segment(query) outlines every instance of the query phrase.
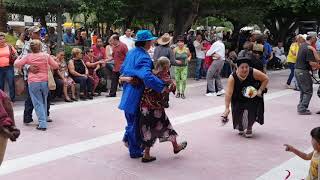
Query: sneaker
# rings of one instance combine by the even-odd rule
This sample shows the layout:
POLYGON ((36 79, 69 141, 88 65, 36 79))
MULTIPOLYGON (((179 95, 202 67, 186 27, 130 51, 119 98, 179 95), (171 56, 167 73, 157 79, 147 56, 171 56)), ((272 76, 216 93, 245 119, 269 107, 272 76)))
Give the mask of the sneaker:
POLYGON ((288 89, 295 89, 290 85, 286 84, 285 87, 288 89))
POLYGON ((225 90, 223 88, 221 91, 217 92, 217 96, 220 96, 225 94, 225 90))
POLYGON ((217 96, 217 93, 209 93, 205 94, 205 96, 211 97, 215 96, 213 97, 217 96))
POLYGON ((304 111, 298 112, 299 115, 309 115, 313 114, 309 111, 308 110, 304 111))

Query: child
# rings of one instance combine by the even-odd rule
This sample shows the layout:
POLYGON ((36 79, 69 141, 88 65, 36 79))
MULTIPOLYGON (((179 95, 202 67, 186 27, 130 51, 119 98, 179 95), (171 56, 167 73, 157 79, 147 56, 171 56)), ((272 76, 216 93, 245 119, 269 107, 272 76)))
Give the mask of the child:
POLYGON ((301 158, 305 160, 311 160, 311 162, 308 177, 307 176, 306 180, 318 180, 319 175, 320 171, 319 172, 320 168, 319 164, 320 160, 320 127, 315 127, 311 132, 312 142, 311 140, 314 151, 308 154, 302 152, 290 145, 286 144, 284 146, 286 147, 286 151, 292 152, 301 158))
MULTIPOLYGON (((167 90, 163 93, 159 93, 149 88, 145 88, 141 101, 140 108, 140 112, 141 112, 139 125, 140 131, 142 138, 142 146, 144 149, 144 154, 142 160, 143 163, 151 162, 156 160, 156 158, 150 155, 150 149, 158 138, 160 142, 171 141, 173 148, 174 153, 176 154, 185 149, 187 145, 187 142, 183 142, 179 145, 176 140, 177 134, 173 128, 165 112, 165 98, 165 93, 173 92, 174 94, 176 88, 168 73, 170 66, 170 60, 166 57, 160 57, 156 62, 153 72, 156 76, 164 81, 167 86, 167 90)), ((135 78, 125 77, 121 77, 120 80, 123 81, 135 84, 140 82, 135 78)))

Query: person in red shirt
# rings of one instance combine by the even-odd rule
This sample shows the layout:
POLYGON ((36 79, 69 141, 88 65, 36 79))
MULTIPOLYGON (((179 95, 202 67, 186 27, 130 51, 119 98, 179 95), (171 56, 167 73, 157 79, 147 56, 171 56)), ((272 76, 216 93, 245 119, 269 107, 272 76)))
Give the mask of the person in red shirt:
POLYGON ((114 62, 114 67, 112 73, 112 78, 111 87, 109 95, 106 96, 109 97, 116 97, 116 91, 117 91, 120 74, 120 70, 121 66, 123 63, 125 58, 128 51, 128 49, 126 45, 124 43, 120 42, 119 37, 118 35, 112 35, 110 38, 110 43, 112 46, 112 51, 113 51, 112 55, 114 62))
POLYGON ((97 72, 100 68, 101 61, 97 61, 93 54, 93 50, 91 47, 84 57, 84 61, 88 69, 89 74, 89 78, 93 81, 93 91, 92 91, 94 96, 98 95, 94 92, 96 92, 96 89, 99 83, 100 79, 97 74, 97 72))
POLYGON ((96 61, 105 60, 106 58, 106 52, 104 47, 103 46, 103 42, 101 38, 98 38, 97 40, 97 44, 92 46, 93 54, 96 57, 94 58, 98 60, 96 61))

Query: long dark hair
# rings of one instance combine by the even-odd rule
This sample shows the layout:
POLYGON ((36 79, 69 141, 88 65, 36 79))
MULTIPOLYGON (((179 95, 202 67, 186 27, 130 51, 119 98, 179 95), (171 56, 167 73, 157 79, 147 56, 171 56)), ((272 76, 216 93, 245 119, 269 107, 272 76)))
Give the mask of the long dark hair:
POLYGON ((320 142, 320 127, 315 127, 317 128, 312 129, 311 134, 310 132, 311 137, 317 141, 319 144, 320 142))

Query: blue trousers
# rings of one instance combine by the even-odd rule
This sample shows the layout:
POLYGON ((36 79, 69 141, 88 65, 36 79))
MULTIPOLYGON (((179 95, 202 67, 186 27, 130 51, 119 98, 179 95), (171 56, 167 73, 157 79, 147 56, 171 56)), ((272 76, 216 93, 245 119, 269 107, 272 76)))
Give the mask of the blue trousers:
POLYGON ((197 80, 201 79, 201 78, 204 74, 203 66, 204 60, 204 59, 197 58, 196 65, 196 70, 195 77, 197 80))
POLYGON ((125 132, 123 140, 124 142, 128 142, 129 148, 130 157, 133 158, 141 157, 142 155, 143 150, 141 147, 141 139, 139 127, 139 114, 133 114, 125 112, 125 116, 127 121, 127 125, 125 129, 125 132))
POLYGON ((287 85, 290 85, 292 80, 294 77, 295 64, 294 63, 290 63, 289 61, 288 66, 290 70, 290 74, 287 81, 287 85))
POLYGON ((0 67, 0 89, 4 91, 5 81, 7 81, 8 82, 9 90, 10 97, 13 102, 15 99, 15 90, 14 73, 14 68, 13 66, 9 66, 7 67, 0 67))
POLYGON ((37 117, 38 117, 39 125, 40 128, 47 128, 47 99, 49 90, 48 87, 48 82, 36 82, 34 83, 30 83, 29 86, 29 92, 37 117))

